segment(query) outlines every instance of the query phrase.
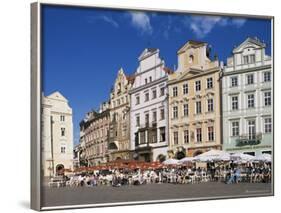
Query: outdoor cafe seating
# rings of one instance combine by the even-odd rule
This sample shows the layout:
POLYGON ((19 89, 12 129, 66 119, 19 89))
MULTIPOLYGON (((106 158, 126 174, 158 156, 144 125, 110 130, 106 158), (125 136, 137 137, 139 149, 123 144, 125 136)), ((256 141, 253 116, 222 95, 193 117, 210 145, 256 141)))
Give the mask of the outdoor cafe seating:
POLYGON ((48 183, 49 187, 57 187, 55 188, 66 186, 66 181, 64 177, 62 176, 56 176, 50 179, 52 180, 48 183))

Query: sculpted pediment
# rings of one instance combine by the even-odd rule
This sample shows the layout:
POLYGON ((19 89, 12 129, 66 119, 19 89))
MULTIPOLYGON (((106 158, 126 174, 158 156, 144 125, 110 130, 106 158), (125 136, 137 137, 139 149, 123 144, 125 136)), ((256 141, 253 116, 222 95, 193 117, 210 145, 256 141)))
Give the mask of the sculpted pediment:
POLYGON ((248 38, 237 47, 233 50, 233 54, 234 53, 242 52, 244 49, 251 48, 257 49, 260 48, 265 48, 266 45, 258 40, 257 38, 248 38))
POLYGON ((58 100, 67 102, 67 99, 59 92, 57 91, 53 93, 46 97, 49 97, 47 98, 58 100))
POLYGON ((201 73, 202 72, 204 71, 200 70, 189 68, 189 69, 184 71, 179 74, 177 80, 187 79, 193 77, 193 76, 201 73))
POLYGON ((191 40, 187 42, 176 52, 179 54, 187 50, 187 49, 196 48, 207 44, 205 42, 197 41, 196 41, 191 40))

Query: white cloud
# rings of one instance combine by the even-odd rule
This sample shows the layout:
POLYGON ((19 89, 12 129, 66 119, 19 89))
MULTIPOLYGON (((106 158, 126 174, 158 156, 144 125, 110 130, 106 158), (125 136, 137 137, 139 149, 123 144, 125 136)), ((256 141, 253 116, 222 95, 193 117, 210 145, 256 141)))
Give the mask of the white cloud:
POLYGON ((142 12, 130 12, 131 21, 132 25, 143 33, 151 34, 153 30, 151 25, 150 23, 150 19, 148 15, 146 13, 142 12))
POLYGON ((108 23, 117 28, 119 27, 119 24, 110 17, 104 15, 104 16, 99 17, 104 21, 108 23))
POLYGON ((164 38, 167 40, 169 39, 169 34, 172 28, 172 17, 170 16, 168 16, 168 20, 165 24, 166 26, 163 33, 164 38))
POLYGON ((189 26, 191 30, 195 33, 198 38, 202 38, 206 36, 207 34, 211 32, 215 25, 217 24, 221 26, 225 26, 227 24, 225 19, 221 17, 217 16, 191 16, 191 18, 190 18, 185 21, 185 25, 189 26))
POLYGON ((232 20, 232 24, 239 28, 240 27, 241 27, 245 24, 246 20, 247 19, 239 18, 233 18, 232 20))
POLYGON ((91 23, 93 23, 101 20, 112 25, 113 27, 118 28, 119 26, 119 24, 109 16, 104 15, 102 16, 88 16, 87 19, 88 17, 88 22, 91 23))
POLYGON ((222 27, 226 26, 233 25, 237 27, 241 27, 245 24, 246 20, 247 19, 241 19, 235 18, 230 20, 229 18, 218 16, 193 16, 186 18, 184 21, 185 26, 189 27, 195 34, 198 38, 202 38, 204 37, 212 31, 215 26, 219 26, 222 27))

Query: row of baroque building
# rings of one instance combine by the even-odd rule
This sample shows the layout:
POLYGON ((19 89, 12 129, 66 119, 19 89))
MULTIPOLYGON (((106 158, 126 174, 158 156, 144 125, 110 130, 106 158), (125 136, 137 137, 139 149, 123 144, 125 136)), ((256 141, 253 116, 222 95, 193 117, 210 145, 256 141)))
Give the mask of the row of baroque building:
POLYGON ((109 100, 103 103, 97 111, 93 110, 87 113, 85 117, 80 123, 80 142, 74 149, 76 158, 80 164, 89 166, 120 159, 130 159, 148 161, 161 161, 171 157, 179 159, 186 156, 195 156, 211 149, 223 149, 229 152, 241 152, 255 155, 271 152, 273 143, 272 128, 273 119, 272 114, 272 64, 271 57, 265 54, 265 44, 256 38, 248 38, 232 50, 232 55, 227 59, 226 66, 215 57, 211 59, 209 45, 205 42, 189 41, 177 51, 178 65, 176 70, 171 70, 165 66, 165 61, 161 58, 159 49, 147 48, 142 52, 138 59, 139 64, 134 74, 130 76, 126 75, 122 67, 118 72, 114 85, 111 91, 109 100))

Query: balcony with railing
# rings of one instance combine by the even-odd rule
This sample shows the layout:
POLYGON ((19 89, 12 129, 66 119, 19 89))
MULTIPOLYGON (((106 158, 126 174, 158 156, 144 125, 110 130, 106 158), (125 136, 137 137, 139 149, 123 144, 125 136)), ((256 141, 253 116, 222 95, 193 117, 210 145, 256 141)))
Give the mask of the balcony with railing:
POLYGON ((140 129, 136 134, 135 132, 135 146, 138 147, 149 146, 151 144, 157 143, 157 128, 152 126, 149 128, 140 129))
POLYGON ((262 140, 262 133, 256 133, 254 134, 244 134, 239 136, 236 140, 236 145, 237 147, 246 146, 251 146, 260 144, 262 140))
POLYGON ((146 122, 142 124, 139 125, 139 129, 144 129, 153 128, 157 128, 157 122, 155 121, 151 121, 153 122, 146 122))

